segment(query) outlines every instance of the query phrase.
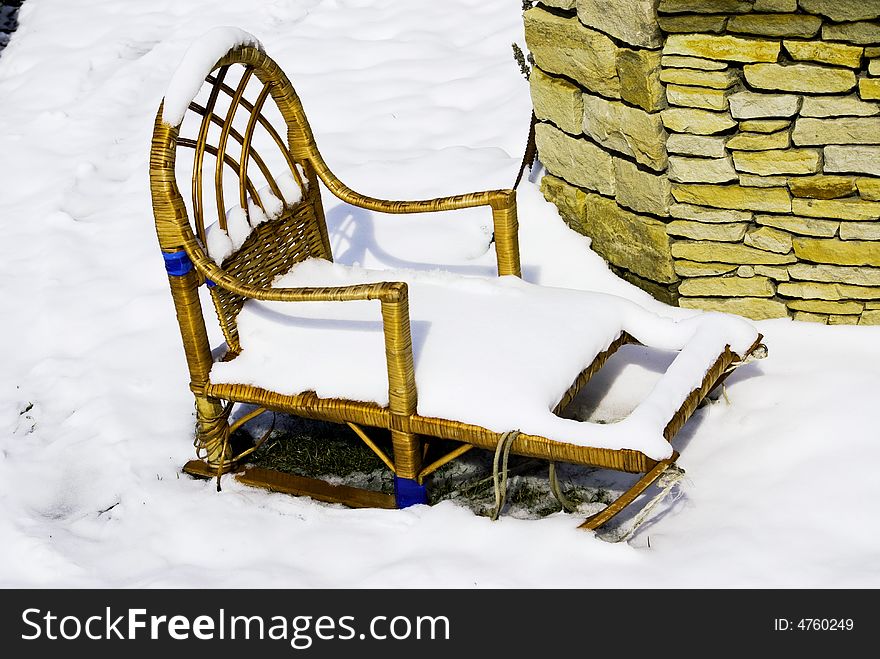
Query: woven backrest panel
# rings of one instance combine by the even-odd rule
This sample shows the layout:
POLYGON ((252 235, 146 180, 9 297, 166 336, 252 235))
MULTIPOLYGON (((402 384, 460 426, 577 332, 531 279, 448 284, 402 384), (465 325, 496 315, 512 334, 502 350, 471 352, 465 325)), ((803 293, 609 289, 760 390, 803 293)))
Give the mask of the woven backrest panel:
MULTIPOLYGON (((313 141, 301 105, 290 83, 275 62, 259 50, 248 46, 233 49, 216 64, 178 127, 171 134, 173 158, 170 164, 177 183, 170 192, 186 210, 184 234, 191 230, 209 256, 212 242, 229 238, 241 245, 229 255, 212 254, 214 259, 223 258, 219 265, 248 285, 267 286, 296 263, 310 257, 332 259, 315 170, 308 157, 313 141), (247 219, 248 238, 241 243, 242 212, 247 219)), ((232 351, 239 351, 236 319, 245 299, 214 286, 211 291, 221 329, 232 351)), ((163 233, 157 220, 161 243, 163 233)))
MULTIPOLYGON (((289 271, 293 265, 310 257, 324 257, 321 233, 317 229, 314 203, 307 197, 300 203, 285 210, 281 218, 258 225, 239 250, 223 261, 222 267, 247 285, 268 287, 276 277, 289 271)), ((224 335, 231 350, 237 353, 240 348, 235 320, 246 299, 219 287, 211 287, 211 294, 224 335)))

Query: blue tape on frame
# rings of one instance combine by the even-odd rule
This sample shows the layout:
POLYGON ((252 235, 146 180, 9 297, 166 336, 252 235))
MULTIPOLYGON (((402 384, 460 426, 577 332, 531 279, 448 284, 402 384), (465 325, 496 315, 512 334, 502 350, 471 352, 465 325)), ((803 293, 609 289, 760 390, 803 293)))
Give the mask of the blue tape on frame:
POLYGON ((188 273, 193 269, 193 265, 185 251, 180 251, 171 253, 165 252, 161 252, 165 263, 165 268, 168 274, 172 276, 182 276, 188 273))
POLYGON ((406 508, 415 505, 428 503, 426 486, 419 484, 416 480, 407 478, 395 477, 395 495, 398 508, 406 508))

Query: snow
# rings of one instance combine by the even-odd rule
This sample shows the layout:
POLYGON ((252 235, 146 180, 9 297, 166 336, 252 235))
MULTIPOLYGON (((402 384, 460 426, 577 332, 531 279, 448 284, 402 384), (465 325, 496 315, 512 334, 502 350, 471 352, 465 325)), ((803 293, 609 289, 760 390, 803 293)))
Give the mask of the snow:
MULTIPOLYGON (((276 181, 283 197, 283 201, 292 206, 302 200, 303 192, 295 180, 292 174, 286 173, 280 176, 276 181)), ((279 203, 282 200, 279 200, 269 193, 268 195, 267 208, 270 218, 274 219, 279 216, 282 209, 279 203)), ((308 183, 300 165, 296 165, 297 170, 304 185, 308 183)), ((260 199, 266 199, 260 191, 260 199)))
MULTIPOLYGON (((567 443, 598 448, 639 450, 658 461, 669 457, 673 450, 663 435, 665 427, 727 345, 742 356, 758 340, 757 331, 740 318, 710 313, 677 322, 646 311, 628 300, 597 293, 537 286, 512 277, 489 279, 443 273, 406 270, 368 270, 310 258, 273 282, 276 287, 334 287, 390 281, 406 281, 409 289, 409 309, 419 415, 461 421, 501 433, 513 429, 567 443), (607 425, 561 418, 551 411, 576 379, 624 330, 644 344, 666 350, 684 350, 649 395, 626 418, 607 425)), ((314 390, 318 396, 388 404, 388 378, 379 301, 286 303, 249 300, 237 318, 242 353, 232 361, 216 363, 211 372, 212 383, 244 383, 290 395, 314 390)))
MULTIPOLYGON (((302 200, 302 191, 291 174, 280 174, 276 182, 284 200, 280 199, 273 194, 269 185, 263 187, 256 192, 266 212, 248 195, 247 200, 247 210, 238 205, 229 207, 225 213, 226 228, 221 227, 218 221, 205 227, 205 248, 212 260, 219 265, 227 258, 240 249, 255 228, 264 222, 279 219, 285 208, 285 202, 289 208, 302 200)), ((308 183, 303 176, 303 184, 308 183)))
POLYGON ((232 244, 233 252, 239 250, 251 232, 252 228, 249 223, 246 210, 240 207, 233 207, 226 213, 226 232, 232 244))
MULTIPOLYGON (((212 27, 234 25, 258 37, 297 87, 323 155, 336 174, 354 188, 377 197, 420 198, 510 186, 524 148, 530 109, 528 90, 511 55, 510 42, 523 43, 519 3, 506 0, 372 0, 256 0, 244 4, 210 0, 26 0, 19 15, 20 26, 0 56, 0 217, 5 235, 0 245, 4 340, 0 345, 0 583, 5 587, 65 586, 182 587, 226 586, 327 587, 385 586, 471 587, 880 586, 875 509, 880 497, 877 397, 880 390, 880 328, 830 327, 780 320, 756 323, 769 348, 769 358, 740 368, 729 380, 728 398, 699 410, 675 439, 688 478, 628 543, 610 544, 576 529, 579 518, 558 513, 539 520, 502 519, 495 524, 452 502, 397 511, 353 510, 255 490, 228 480, 218 495, 211 484, 181 476, 178 469, 192 454, 192 396, 152 219, 146 169, 154 113, 187 47, 212 27)), ((462 275, 495 275, 490 219, 480 211, 403 217, 360 211, 325 197, 330 239, 337 262, 375 269, 443 270, 462 275)), ((521 184, 518 196, 524 276, 531 283, 619 295, 677 321, 696 314, 664 306, 616 277, 560 219, 532 182, 521 184)), ((593 418, 620 418, 649 395, 670 357, 661 352, 625 347, 577 402, 593 418)))
POLYGON ((231 27, 215 27, 200 37, 186 52, 170 81, 164 96, 162 120, 173 126, 179 126, 190 104, 194 100, 206 77, 213 69, 216 62, 231 49, 240 46, 252 46, 262 51, 262 45, 256 37, 242 30, 231 27))
POLYGON ((209 255, 216 263, 220 264, 227 258, 232 255, 235 250, 235 245, 227 231, 220 226, 219 221, 207 226, 205 232, 205 247, 209 255))

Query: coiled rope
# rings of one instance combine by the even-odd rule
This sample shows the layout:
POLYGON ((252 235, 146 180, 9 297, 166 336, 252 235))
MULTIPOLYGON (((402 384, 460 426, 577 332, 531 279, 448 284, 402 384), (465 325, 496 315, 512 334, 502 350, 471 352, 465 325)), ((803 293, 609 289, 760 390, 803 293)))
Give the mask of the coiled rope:
POLYGON ((275 428, 276 420, 276 415, 273 410, 271 424, 267 431, 250 447, 231 457, 227 457, 230 446, 230 437, 233 432, 250 420, 269 410, 260 408, 246 415, 231 425, 228 422, 234 403, 230 401, 217 416, 204 417, 199 421, 200 432, 197 432, 194 444, 198 458, 206 460, 212 449, 219 445, 221 458, 216 467, 216 491, 221 492, 221 477, 227 469, 234 466, 241 460, 259 449, 269 437, 275 428))
POLYGON ((506 501, 508 472, 508 461, 511 446, 519 436, 521 434, 519 430, 512 430, 504 433, 497 444, 493 461, 493 480, 495 499, 495 506, 490 516, 492 521, 496 521, 506 501))
POLYGON ((549 482, 551 491, 564 510, 569 513, 577 511, 577 505, 570 501, 564 494, 558 481, 556 463, 553 461, 549 461, 549 482))

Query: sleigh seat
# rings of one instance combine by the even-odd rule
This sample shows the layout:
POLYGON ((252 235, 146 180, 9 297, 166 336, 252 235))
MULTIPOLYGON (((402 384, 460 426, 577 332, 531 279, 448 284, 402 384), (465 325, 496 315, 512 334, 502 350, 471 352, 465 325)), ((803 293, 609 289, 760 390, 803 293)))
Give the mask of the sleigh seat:
POLYGON ((498 190, 420 201, 386 201, 353 192, 332 173, 319 153, 301 104, 288 78, 251 35, 224 27, 210 32, 190 49, 171 82, 155 120, 150 163, 150 178, 156 227, 181 334, 197 415, 195 438, 198 456, 184 467, 192 475, 213 476, 235 471, 244 483, 356 506, 400 507, 427 502, 426 485, 435 470, 473 448, 499 450, 546 460, 614 469, 644 475, 615 502, 583 523, 584 528, 597 528, 623 509, 668 469, 679 456, 669 442, 713 388, 761 346, 759 333, 745 320, 720 314, 702 314, 676 323, 614 296, 533 285, 521 280, 515 191, 498 190), (485 207, 492 214, 498 278, 470 277, 437 271, 371 270, 334 263, 320 196, 321 185, 345 203, 376 212, 415 213, 485 207), (266 410, 349 425, 395 474, 394 496, 244 466, 251 449, 234 454, 229 440, 231 432, 266 410), (628 342, 681 352, 651 392, 625 420, 607 424, 580 422, 559 414, 614 352, 628 342), (206 285, 225 344, 220 351, 210 340, 199 290, 206 285), (457 442, 457 448, 426 465, 424 443, 431 436, 457 442), (390 432, 391 456, 370 438, 370 427, 390 432), (257 406, 232 423, 236 403, 257 406))

